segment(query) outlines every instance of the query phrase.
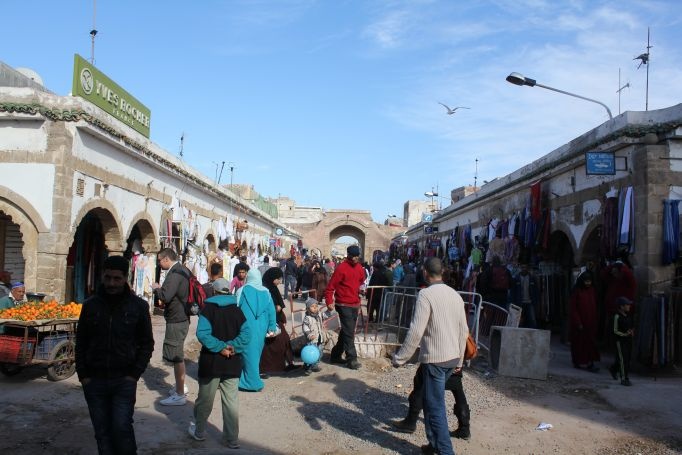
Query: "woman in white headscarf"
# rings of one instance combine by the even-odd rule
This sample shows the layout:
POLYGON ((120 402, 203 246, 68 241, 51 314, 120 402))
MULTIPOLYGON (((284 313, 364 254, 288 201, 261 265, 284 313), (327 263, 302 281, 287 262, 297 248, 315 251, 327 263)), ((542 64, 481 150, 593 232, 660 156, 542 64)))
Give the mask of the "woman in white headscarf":
POLYGON ((240 390, 256 392, 262 390, 264 384, 260 376, 259 363, 266 336, 274 336, 279 332, 276 320, 276 314, 271 295, 268 289, 262 285, 262 279, 261 274, 255 267, 248 271, 245 285, 238 289, 236 293, 237 304, 241 309, 250 327, 251 335, 251 340, 246 350, 242 353, 243 367, 239 383, 240 390))

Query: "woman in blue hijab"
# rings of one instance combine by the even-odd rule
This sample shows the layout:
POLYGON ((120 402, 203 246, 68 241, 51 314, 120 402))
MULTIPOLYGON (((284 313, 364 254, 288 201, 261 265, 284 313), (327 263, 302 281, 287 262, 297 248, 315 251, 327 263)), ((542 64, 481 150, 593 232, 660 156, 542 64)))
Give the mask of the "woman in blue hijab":
POLYGON ((264 384, 260 377, 259 365, 260 359, 266 336, 272 336, 278 333, 275 309, 270 292, 262 284, 261 272, 254 268, 248 271, 245 285, 237 290, 236 299, 250 327, 251 335, 251 340, 242 355, 243 367, 239 383, 240 390, 256 392, 262 390, 264 384))

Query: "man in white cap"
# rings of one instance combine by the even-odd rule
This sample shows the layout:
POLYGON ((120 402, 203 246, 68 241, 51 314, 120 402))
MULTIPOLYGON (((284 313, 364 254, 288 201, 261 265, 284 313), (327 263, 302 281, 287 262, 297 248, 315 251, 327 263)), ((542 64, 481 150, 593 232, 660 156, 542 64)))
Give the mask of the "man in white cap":
POLYGON ((325 300, 329 311, 336 309, 339 315, 339 320, 341 328, 336 345, 332 348, 330 362, 335 363, 344 363, 342 355, 345 351, 345 362, 350 369, 359 369, 361 365, 357 359, 357 354, 354 344, 355 330, 359 308, 361 303, 360 296, 360 288, 366 279, 365 271, 360 262, 360 248, 356 245, 352 245, 347 248, 347 258, 337 266, 327 286, 325 293, 325 300))

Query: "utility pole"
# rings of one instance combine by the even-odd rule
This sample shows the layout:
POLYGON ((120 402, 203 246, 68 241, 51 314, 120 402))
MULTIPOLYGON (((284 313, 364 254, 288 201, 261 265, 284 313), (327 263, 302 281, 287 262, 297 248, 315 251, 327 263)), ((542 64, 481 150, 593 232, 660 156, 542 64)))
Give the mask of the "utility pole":
POLYGON ((91 57, 90 61, 93 66, 94 66, 95 56, 95 37, 97 33, 96 26, 96 0, 93 0, 93 26, 91 32, 90 30, 91 40, 91 57))

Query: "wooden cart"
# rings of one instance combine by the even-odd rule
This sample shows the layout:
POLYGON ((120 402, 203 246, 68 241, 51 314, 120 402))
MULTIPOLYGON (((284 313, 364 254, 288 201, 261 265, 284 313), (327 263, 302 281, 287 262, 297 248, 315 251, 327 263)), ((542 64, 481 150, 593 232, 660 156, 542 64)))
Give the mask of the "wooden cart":
POLYGON ((0 325, 4 328, 4 333, 0 335, 0 372, 9 376, 17 374, 25 367, 36 365, 47 367, 47 378, 52 381, 64 380, 72 376, 75 372, 75 336, 78 319, 66 319, 23 321, 5 319, 0 321, 0 325))

